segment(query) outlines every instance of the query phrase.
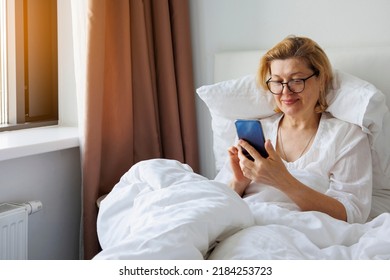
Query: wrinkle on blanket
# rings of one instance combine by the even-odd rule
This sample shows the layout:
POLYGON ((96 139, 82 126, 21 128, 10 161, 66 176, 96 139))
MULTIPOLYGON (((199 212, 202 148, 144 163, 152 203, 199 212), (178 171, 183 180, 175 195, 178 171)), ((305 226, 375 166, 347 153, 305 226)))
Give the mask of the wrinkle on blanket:
POLYGON ((254 224, 254 220, 246 203, 233 191, 225 185, 208 179, 195 173, 187 166, 172 160, 150 160, 139 163, 130 169, 102 202, 98 218, 98 232, 99 240, 103 249, 94 259, 114 258, 119 259, 143 258, 160 259, 175 259, 179 258, 192 259, 198 259, 206 254, 210 245, 219 237, 230 231, 248 227, 254 224), (177 248, 181 248, 178 252, 177 248))
POLYGON ((250 207, 255 217, 256 226, 250 227, 228 238, 219 244, 210 255, 210 259, 349 259, 390 259, 390 217, 390 213, 384 213, 366 224, 350 224, 333 218, 323 213, 311 211, 307 212, 292 211, 267 203, 252 203, 250 207))

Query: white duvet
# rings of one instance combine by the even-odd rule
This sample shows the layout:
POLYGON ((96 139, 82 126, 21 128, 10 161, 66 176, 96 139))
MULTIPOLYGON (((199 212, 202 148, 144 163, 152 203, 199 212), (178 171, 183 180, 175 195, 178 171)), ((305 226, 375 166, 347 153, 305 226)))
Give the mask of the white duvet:
POLYGON ((390 214, 386 213, 365 224, 351 224, 333 219, 327 215, 317 212, 306 212, 294 211, 269 203, 244 200, 224 184, 206 178, 194 173, 188 166, 172 160, 157 159, 141 162, 133 166, 121 179, 106 198, 101 202, 97 224, 98 235, 102 250, 94 259, 232 259, 390 259, 390 214))

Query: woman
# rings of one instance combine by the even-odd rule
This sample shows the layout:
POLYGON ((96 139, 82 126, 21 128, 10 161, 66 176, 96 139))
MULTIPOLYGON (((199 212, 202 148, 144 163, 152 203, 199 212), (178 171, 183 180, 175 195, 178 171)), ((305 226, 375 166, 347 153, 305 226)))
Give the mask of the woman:
POLYGON ((365 222, 369 214, 371 205, 372 178, 371 155, 367 136, 356 126, 336 119, 324 111, 327 109, 326 96, 332 82, 332 70, 328 58, 322 49, 311 39, 300 37, 288 37, 266 53, 261 60, 258 78, 263 87, 273 94, 279 113, 267 119, 261 120, 266 138, 265 147, 270 157, 262 158, 258 152, 245 141, 239 140, 238 145, 229 148, 230 165, 233 175, 230 185, 238 194, 249 199, 268 201, 271 200, 282 205, 304 211, 319 211, 341 220, 351 222, 365 222), (254 161, 248 159, 242 154, 242 149, 248 150, 254 161))

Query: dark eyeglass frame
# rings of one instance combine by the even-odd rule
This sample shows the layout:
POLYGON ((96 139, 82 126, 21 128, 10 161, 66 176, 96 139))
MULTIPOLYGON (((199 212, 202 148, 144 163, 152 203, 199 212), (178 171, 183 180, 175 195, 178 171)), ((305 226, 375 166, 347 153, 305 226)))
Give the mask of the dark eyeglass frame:
POLYGON ((275 95, 279 95, 282 94, 283 91, 286 84, 290 92, 295 93, 300 93, 304 91, 305 87, 305 83, 306 81, 314 76, 318 76, 319 72, 317 71, 313 73, 313 74, 306 78, 298 79, 293 79, 287 82, 283 82, 271 81, 272 77, 269 78, 266 82, 268 88, 271 93, 275 95), (290 85, 289 83, 294 82, 298 82, 296 81, 301 81, 303 82, 303 86, 302 90, 298 91, 295 91, 291 90, 290 85), (280 92, 278 93, 273 92, 271 91, 269 83, 272 83, 270 82, 280 84, 282 87, 280 92))

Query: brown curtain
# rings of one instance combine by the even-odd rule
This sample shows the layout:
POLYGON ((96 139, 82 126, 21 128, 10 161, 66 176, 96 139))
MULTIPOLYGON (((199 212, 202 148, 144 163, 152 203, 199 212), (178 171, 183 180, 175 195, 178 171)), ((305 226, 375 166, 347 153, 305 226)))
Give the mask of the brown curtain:
POLYGON ((198 156, 194 88, 193 81, 188 0, 89 0, 88 23, 86 101, 86 120, 84 125, 83 172, 83 213, 84 259, 90 259, 100 250, 96 232, 96 223, 97 213, 96 200, 99 196, 109 192, 127 170, 135 163, 142 160, 154 158, 162 158, 175 159, 188 164, 197 172, 198 168, 198 156))

